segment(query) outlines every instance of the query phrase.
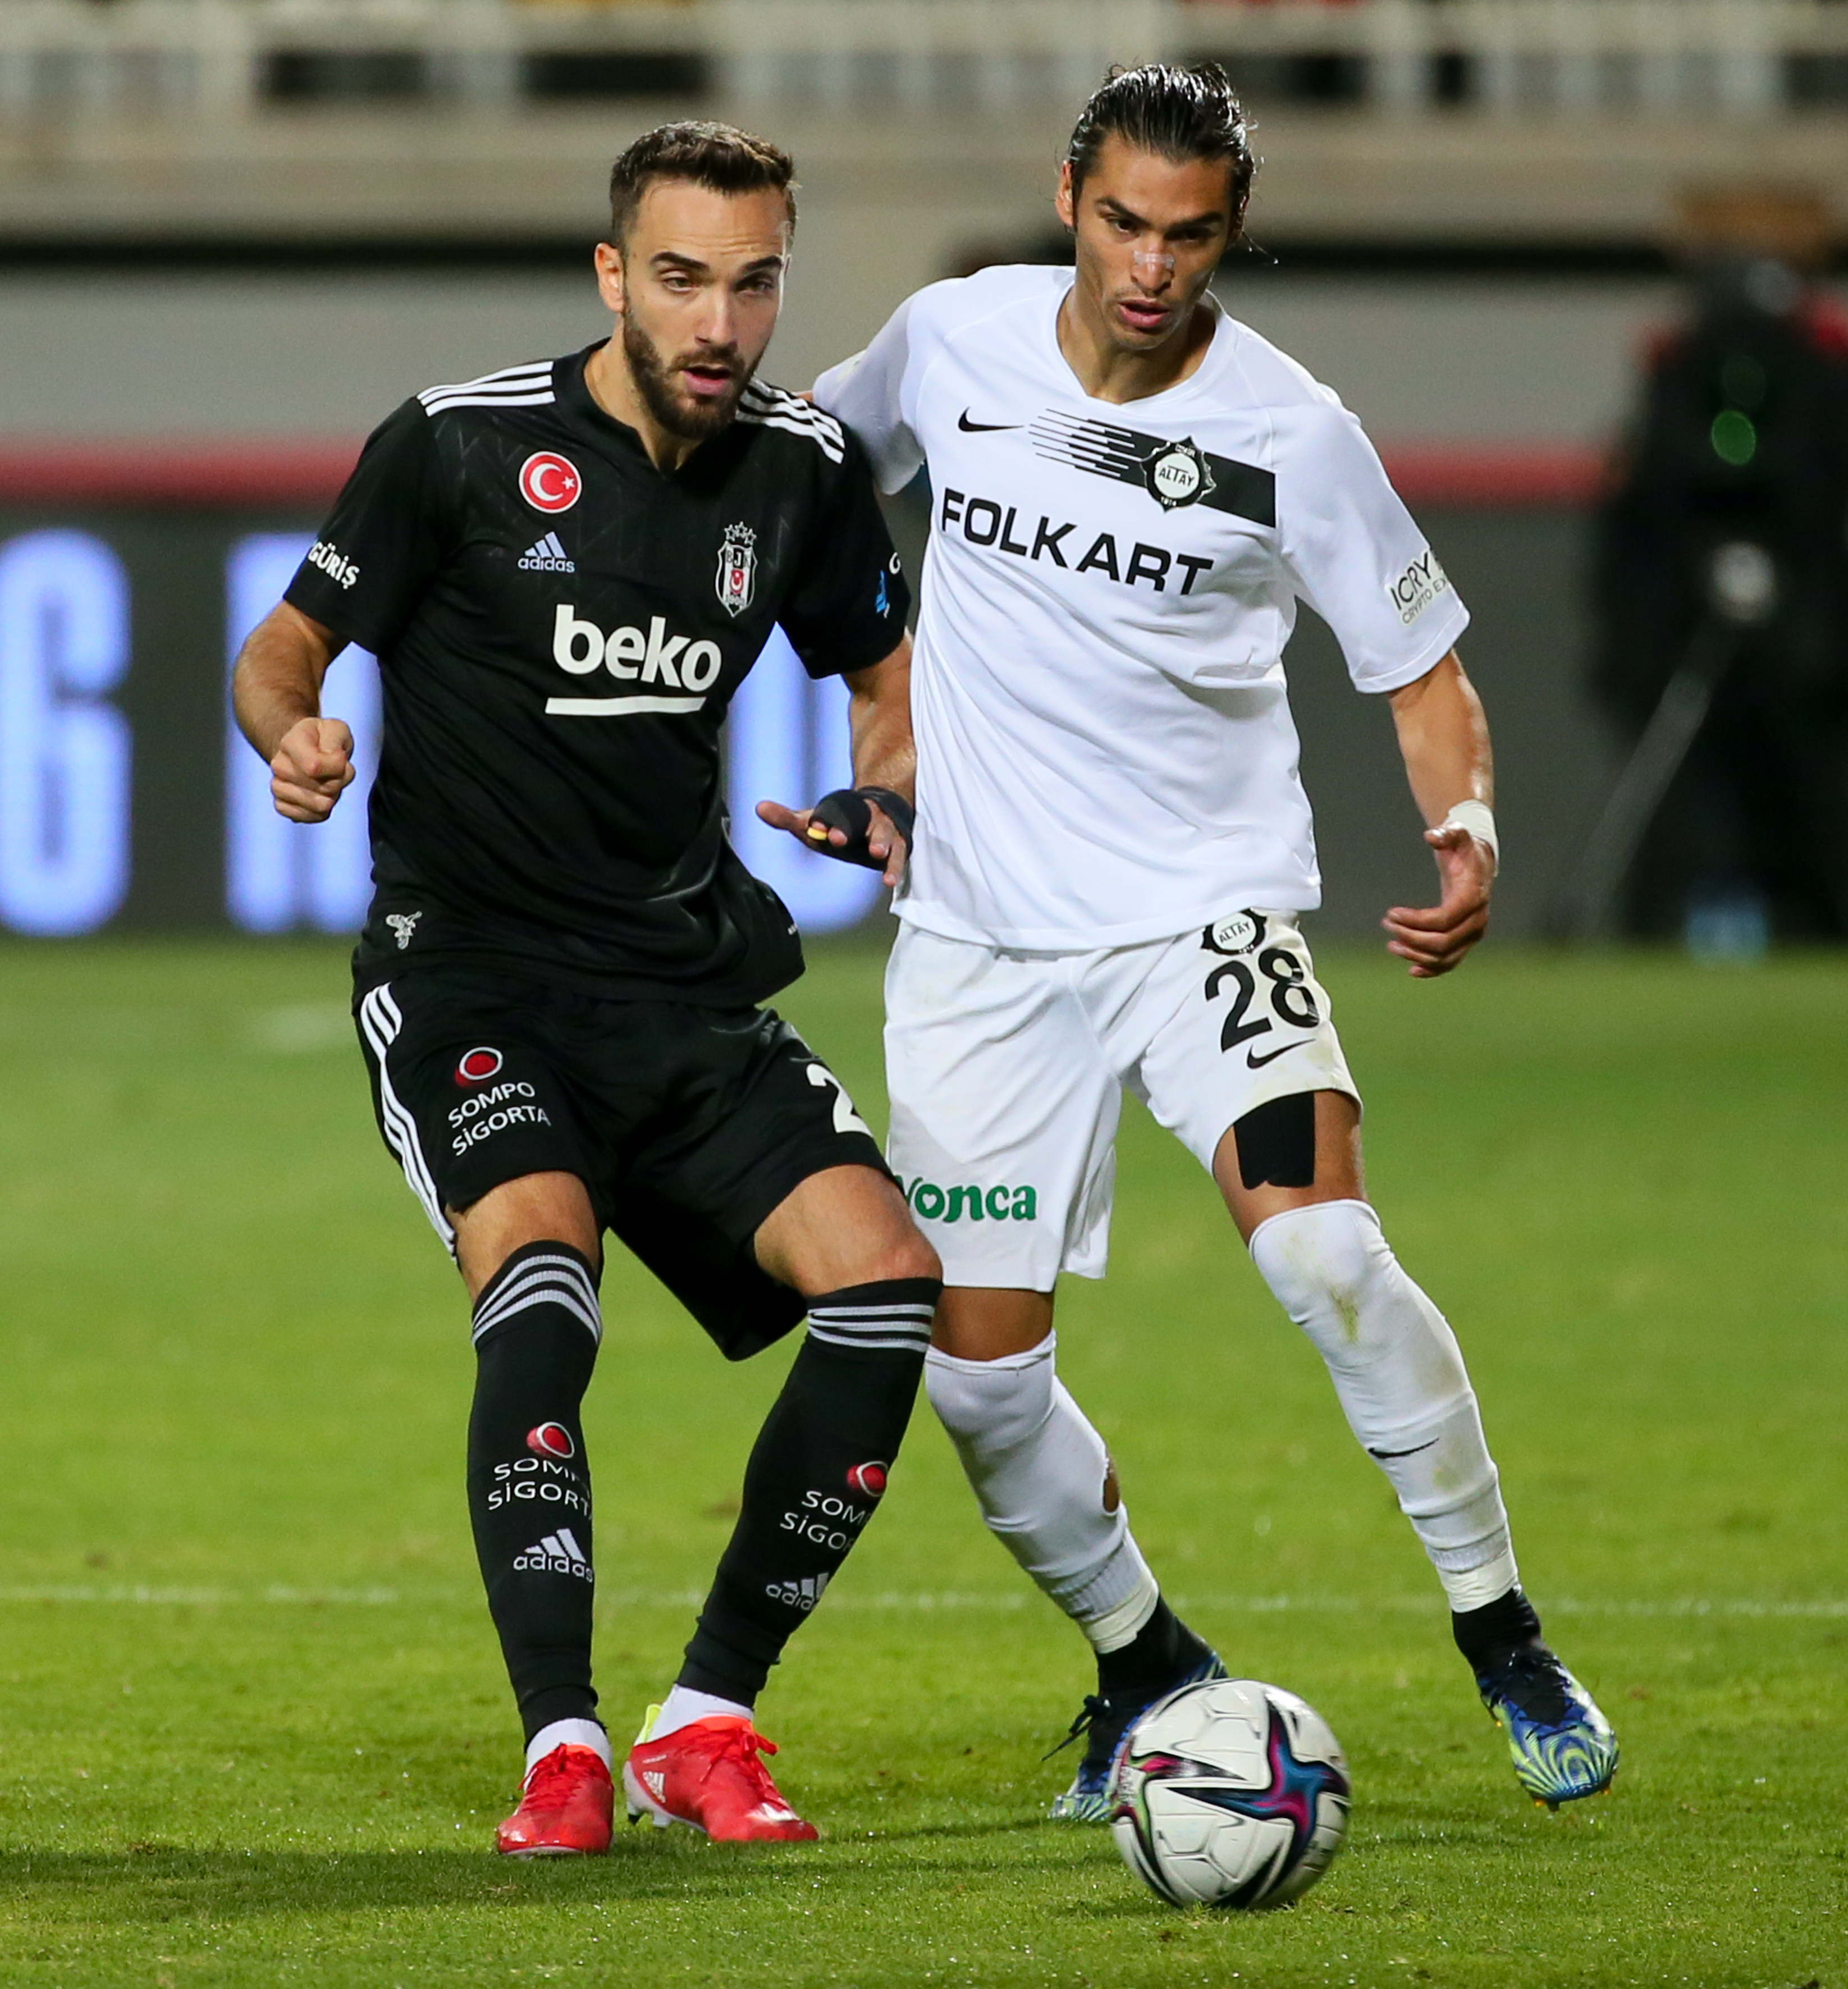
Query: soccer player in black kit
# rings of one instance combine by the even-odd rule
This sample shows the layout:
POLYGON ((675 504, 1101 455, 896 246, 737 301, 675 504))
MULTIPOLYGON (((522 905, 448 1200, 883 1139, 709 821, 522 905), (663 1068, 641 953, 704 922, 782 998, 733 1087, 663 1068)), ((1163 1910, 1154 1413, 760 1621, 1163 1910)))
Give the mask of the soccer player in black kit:
POLYGON ((807 1316, 807 1333, 746 1466, 740 1517, 675 1684, 624 1764, 628 1810, 729 1838, 813 1838, 763 1767, 752 1709, 769 1672, 877 1506, 912 1406, 939 1288, 939 1266, 839 1083, 790 1027, 759 1005, 803 969, 787 910, 730 850, 722 812, 720 727, 729 698, 779 622, 811 673, 847 677, 858 788, 807 811, 766 810, 830 853, 899 873, 912 776, 904 585, 858 446, 827 415, 753 377, 776 323, 794 219, 790 161, 773 147, 723 126, 676 124, 638 139, 613 170, 611 232, 595 262, 618 335, 585 351, 422 392, 375 431, 308 559, 239 659, 235 704, 285 816, 323 821, 353 775, 349 729, 319 708, 325 668, 348 640, 380 657, 385 716, 371 815, 375 895, 355 956, 356 1010, 381 1133, 467 1283, 479 1367, 468 1438, 468 1494, 478 1557, 528 1743, 522 1801, 496 1838, 511 1855, 603 1851, 611 1837, 613 1760, 591 1684, 592 1505, 579 1412, 598 1345, 601 1234, 610 1230, 658 1274, 733 1359, 759 1350, 807 1316))

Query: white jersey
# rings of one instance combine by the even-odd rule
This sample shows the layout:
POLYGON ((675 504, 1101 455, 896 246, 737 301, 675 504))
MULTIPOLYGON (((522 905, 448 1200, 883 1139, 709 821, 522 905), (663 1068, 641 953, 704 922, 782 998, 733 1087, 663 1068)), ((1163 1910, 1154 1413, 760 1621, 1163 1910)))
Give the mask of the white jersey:
POLYGON ((1423 676, 1456 642, 1468 618, 1356 420, 1330 391, 1250 329, 1220 313, 1210 347, 1191 377, 1163 392, 1121 406, 1088 397, 1058 348, 1055 319, 1074 276, 1068 269, 1015 266, 931 286, 906 301, 865 351, 821 376, 814 398, 861 435, 883 488, 895 491, 927 464, 932 497, 912 691, 919 757, 917 841, 896 907, 901 917, 944 936, 1032 950, 1081 950, 1174 935, 1243 906, 1298 911, 1318 904, 1321 884, 1281 658, 1301 599, 1331 625, 1359 690, 1385 693, 1423 676))

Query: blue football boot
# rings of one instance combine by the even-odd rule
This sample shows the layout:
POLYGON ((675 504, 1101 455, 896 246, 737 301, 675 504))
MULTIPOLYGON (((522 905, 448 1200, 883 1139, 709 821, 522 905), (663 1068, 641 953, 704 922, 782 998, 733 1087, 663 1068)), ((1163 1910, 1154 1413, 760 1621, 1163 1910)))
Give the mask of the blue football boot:
POLYGON ((1475 1679, 1484 1706, 1506 1733, 1515 1774, 1536 1803, 1555 1811, 1560 1804, 1597 1794, 1609 1787, 1620 1760, 1619 1743, 1607 1720, 1592 1698, 1546 1645, 1538 1642, 1515 1648, 1475 1679))
POLYGON ((1195 1665, 1144 1696, 1120 1699, 1103 1695, 1088 1695, 1064 1738, 1043 1758, 1048 1759, 1083 1736, 1086 1748, 1069 1787, 1053 1801, 1048 1814, 1052 1818, 1081 1822, 1107 1823, 1109 1820, 1108 1783, 1116 1757, 1136 1720, 1155 1702, 1184 1686, 1229 1676, 1218 1655, 1210 1650, 1195 1665))

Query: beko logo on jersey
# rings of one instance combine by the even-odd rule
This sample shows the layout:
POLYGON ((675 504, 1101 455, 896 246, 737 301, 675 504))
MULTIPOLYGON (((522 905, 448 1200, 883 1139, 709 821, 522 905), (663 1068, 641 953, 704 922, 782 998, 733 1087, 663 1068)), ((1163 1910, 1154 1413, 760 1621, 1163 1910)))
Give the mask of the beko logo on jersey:
POLYGON ((652 617, 646 630, 632 624, 606 632, 577 615, 574 605, 564 604, 555 608, 552 656, 560 669, 580 678, 602 669, 619 679, 695 696, 632 696, 614 699, 549 698, 547 713, 568 716, 620 716, 633 713, 692 711, 699 709, 723 669, 723 652, 716 641, 668 635, 664 617, 652 617))
POLYGON ((1210 571, 1212 562, 1207 557, 1177 552, 1139 541, 1124 549, 1112 532, 1098 532, 1081 553, 1076 523, 1057 524, 1043 515, 1032 527, 1018 524, 1017 508, 945 488, 938 523, 945 534, 957 526, 967 542, 1036 562, 1044 558, 1061 568, 1078 573, 1097 572, 1130 588, 1146 581, 1156 592, 1166 592, 1170 578, 1179 578, 1178 594, 1190 595, 1200 575, 1210 571))
POLYGON ((1450 589, 1447 576, 1429 549, 1386 587, 1389 598, 1397 611, 1403 625, 1410 626, 1437 598, 1450 589))
POLYGON ((360 569, 357 564, 341 554, 331 541, 323 540, 314 543, 306 556, 306 563, 316 567, 345 589, 350 589, 359 578, 360 569))

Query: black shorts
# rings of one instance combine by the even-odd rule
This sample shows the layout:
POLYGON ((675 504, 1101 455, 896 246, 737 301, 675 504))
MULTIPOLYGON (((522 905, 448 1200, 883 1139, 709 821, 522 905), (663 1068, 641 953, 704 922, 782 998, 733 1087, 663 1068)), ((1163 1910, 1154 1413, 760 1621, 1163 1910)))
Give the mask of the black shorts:
POLYGON ((790 1026, 767 1009, 708 1010, 665 1001, 605 1000, 489 971, 433 969, 408 974, 362 993, 354 1009, 381 1134, 441 1238, 454 1249, 449 1216, 504 1182, 536 1172, 570 1172, 585 1183, 597 1218, 671 1289, 731 1359, 743 1358, 786 1333, 804 1314, 801 1297, 763 1272, 752 1249, 756 1228, 801 1181, 825 1168, 855 1164, 888 1172, 878 1144, 836 1079, 790 1026))

